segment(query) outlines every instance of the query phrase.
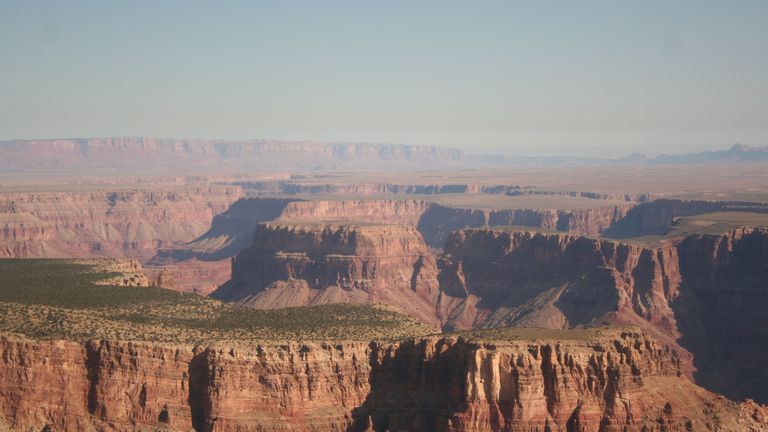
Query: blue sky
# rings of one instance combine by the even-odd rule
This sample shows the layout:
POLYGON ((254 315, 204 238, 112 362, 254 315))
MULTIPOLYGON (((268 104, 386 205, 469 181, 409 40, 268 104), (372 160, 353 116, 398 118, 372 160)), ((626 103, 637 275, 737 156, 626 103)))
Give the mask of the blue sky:
POLYGON ((638 151, 651 153, 723 148, 735 143, 768 146, 768 1, 600 1, 341 1, 207 2, 185 1, 0 1, 0 139, 139 135, 160 137, 267 138, 391 142, 456 146, 472 152, 517 154, 560 153, 618 155, 638 151))

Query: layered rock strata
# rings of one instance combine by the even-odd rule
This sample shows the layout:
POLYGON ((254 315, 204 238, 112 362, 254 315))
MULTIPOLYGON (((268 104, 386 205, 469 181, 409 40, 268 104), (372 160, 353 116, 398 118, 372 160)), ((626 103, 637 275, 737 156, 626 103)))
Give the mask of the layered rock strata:
POLYGON ((142 343, 107 341, 29 341, 0 336, 0 416, 12 430, 101 431, 163 430, 176 431, 313 431, 386 430, 485 431, 573 430, 588 431, 692 430, 761 430, 766 427, 766 408, 751 403, 735 404, 695 386, 679 373, 676 358, 652 340, 636 332, 618 330, 584 338, 505 340, 482 342, 446 337, 392 343, 362 342, 265 344, 250 348, 198 347, 163 347, 142 343))
POLYGON ((397 308, 425 322, 437 324, 438 320, 434 313, 434 302, 437 297, 436 260, 429 252, 420 235, 414 228, 396 225, 371 225, 355 224, 349 225, 270 222, 257 225, 252 246, 238 254, 232 265, 232 279, 210 295, 215 298, 258 308, 270 308, 337 303, 381 303, 397 308))
POLYGON ((764 229, 740 228, 721 235, 695 235, 682 240, 668 240, 659 247, 558 233, 494 229, 471 229, 454 232, 447 241, 444 254, 436 260, 415 230, 405 227, 366 225, 293 225, 281 222, 260 224, 252 245, 233 260, 233 278, 212 294, 215 298, 257 308, 271 308, 332 303, 382 303, 399 309, 425 322, 451 329, 513 326, 564 329, 614 323, 637 325, 679 353, 683 371, 709 387, 734 398, 750 397, 768 401, 768 380, 761 365, 768 360, 768 321, 761 311, 768 307, 768 234, 764 229), (755 343, 741 344, 742 337, 747 337, 755 343))
POLYGON ((642 327, 679 352, 686 371, 695 372, 696 380, 709 388, 735 398, 751 397, 764 401, 768 400, 768 380, 763 366, 768 359, 768 320, 763 312, 768 306, 768 230, 753 228, 739 228, 720 235, 695 235, 654 248, 633 244, 568 235, 496 230, 465 230, 454 233, 447 242, 440 275, 440 304, 444 311, 443 321, 458 328, 507 325, 564 328, 598 325, 602 323, 631 323, 642 327))
POLYGON ((239 197, 241 190, 230 187, 197 187, 174 191, 65 192, 59 193, 13 193, 0 195, 0 257, 26 258, 49 257, 128 257, 145 261, 155 255, 158 248, 177 243, 190 241, 206 231, 215 215, 224 211, 239 197))

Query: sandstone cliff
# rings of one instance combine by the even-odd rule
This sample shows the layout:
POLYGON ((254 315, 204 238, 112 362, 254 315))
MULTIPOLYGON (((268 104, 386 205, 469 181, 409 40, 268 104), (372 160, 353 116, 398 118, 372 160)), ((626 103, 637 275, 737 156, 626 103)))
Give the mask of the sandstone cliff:
POLYGON ((470 229, 453 232, 446 243, 445 254, 436 260, 413 228, 377 225, 291 224, 283 221, 258 225, 253 246, 240 253, 234 261, 232 278, 212 295, 216 298, 258 308, 269 308, 334 303, 384 303, 423 321, 451 329, 509 326, 564 329, 613 323, 637 325, 679 354, 682 370, 709 388, 735 398, 751 397, 763 401, 768 400, 768 379, 762 366, 768 359, 767 320, 762 312, 768 305, 768 234, 762 229, 742 228, 719 235, 699 235, 663 242, 657 247, 570 234, 498 229, 470 229), (746 336, 752 343, 741 343, 746 336))
POLYGON ((232 279, 210 295, 215 298, 259 308, 269 308, 336 303, 382 303, 406 312, 424 322, 438 324, 433 308, 438 289, 436 281, 437 268, 434 257, 429 253, 419 233, 413 228, 395 225, 372 225, 354 224, 348 225, 272 222, 258 224, 252 246, 239 254, 233 262, 232 279))
POLYGON ((251 244, 257 223, 277 218, 292 200, 263 198, 257 199, 242 198, 236 201, 225 211, 213 217, 210 228, 204 233, 190 242, 160 248, 154 256, 146 262, 145 270, 155 280, 163 270, 174 278, 174 289, 206 295, 231 278, 231 258, 251 244))
POLYGON ((58 193, 12 193, 0 195, 0 257, 28 258, 45 257, 129 257, 145 261, 154 255, 159 247, 192 240, 207 230, 214 215, 223 212, 241 193, 240 189, 229 187, 193 187, 171 191, 64 192, 58 193))
POLYGON ((679 374, 676 358, 653 341, 633 331, 608 331, 574 339, 563 333, 560 339, 507 339, 482 342, 448 337, 389 343, 294 343, 258 345, 251 348, 168 346, 112 341, 37 341, 0 337, 0 418, 14 430, 101 431, 166 430, 175 431, 309 431, 392 430, 481 431, 578 430, 582 431, 699 430, 763 430, 767 425, 765 408, 749 403, 737 405, 697 387, 679 374))
POLYGON ((516 226, 539 228, 543 230, 558 231, 587 235, 597 235, 602 233, 624 218, 636 204, 629 203, 614 206, 567 210, 547 209, 515 209, 501 210, 458 208, 435 205, 430 206, 420 219, 418 226, 428 244, 435 247, 442 247, 452 231, 473 227, 516 226))
POLYGON ((765 373, 768 320, 763 312, 768 305, 768 232, 762 229, 741 228, 719 235, 694 235, 683 240, 669 241, 660 247, 648 248, 641 245, 569 235, 496 230, 465 230, 454 233, 446 244, 446 254, 441 261, 440 286, 440 304, 445 324, 459 328, 506 325, 563 328, 611 323, 631 323, 640 326, 680 353, 685 372, 695 371, 697 381, 714 390, 735 398, 751 397, 764 401, 768 400, 768 378, 765 373))

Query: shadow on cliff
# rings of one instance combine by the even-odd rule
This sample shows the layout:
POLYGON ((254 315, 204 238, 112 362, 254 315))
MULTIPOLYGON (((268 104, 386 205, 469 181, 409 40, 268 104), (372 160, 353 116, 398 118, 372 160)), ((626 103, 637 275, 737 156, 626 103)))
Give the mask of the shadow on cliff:
POLYGON ((366 431, 410 430, 438 431, 448 430, 454 413, 466 411, 467 407, 464 396, 466 383, 462 371, 466 369, 467 354, 460 344, 453 344, 446 340, 434 341, 418 340, 404 342, 396 346, 382 346, 372 343, 370 363, 372 368, 369 380, 371 389, 364 403, 352 411, 353 422, 347 430, 351 432, 366 431))
POLYGON ((190 413, 192 422, 192 426, 195 432, 206 432, 210 430, 208 415, 210 411, 210 401, 208 397, 208 350, 197 353, 189 363, 188 369, 189 389, 188 403, 190 408, 190 413))
POLYGON ((699 385, 735 400, 751 398, 761 403, 768 403, 768 333, 768 260, 768 231, 755 231, 741 236, 692 236, 683 241, 678 247, 682 280, 679 297, 671 303, 682 336, 677 342, 694 355, 695 380, 699 385))

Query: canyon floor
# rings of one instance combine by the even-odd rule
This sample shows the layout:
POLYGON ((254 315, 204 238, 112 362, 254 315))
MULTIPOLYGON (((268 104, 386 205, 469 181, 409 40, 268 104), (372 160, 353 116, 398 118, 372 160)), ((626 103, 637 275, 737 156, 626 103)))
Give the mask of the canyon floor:
POLYGON ((60 171, 2 172, 0 185, 0 419, 12 430, 310 430, 314 431, 389 430, 601 430, 768 430, 768 349, 768 165, 760 163, 727 164, 534 167, 434 170, 344 170, 165 176, 81 175, 60 171))

